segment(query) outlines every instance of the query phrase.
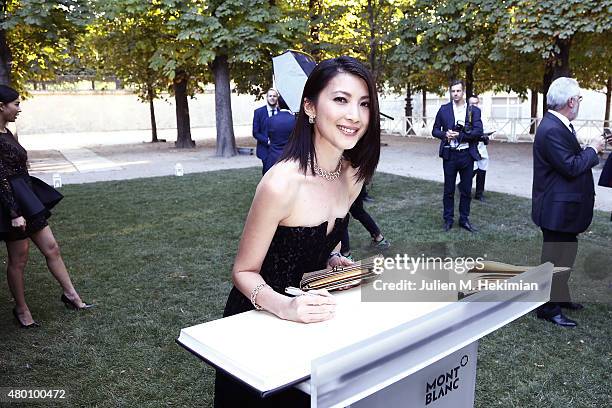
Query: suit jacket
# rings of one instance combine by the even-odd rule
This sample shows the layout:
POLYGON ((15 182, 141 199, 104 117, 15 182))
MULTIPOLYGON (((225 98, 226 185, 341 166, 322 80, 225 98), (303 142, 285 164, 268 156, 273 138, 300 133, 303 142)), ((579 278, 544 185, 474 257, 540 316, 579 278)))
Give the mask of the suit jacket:
POLYGON ((268 152, 269 147, 268 146, 267 123, 269 117, 268 115, 267 104, 254 111, 253 124, 252 130, 253 136, 257 141, 256 156, 260 159, 265 162, 268 152))
POLYGON ((612 152, 608 157, 603 169, 598 183, 600 186, 612 188, 612 152))
POLYGON ((550 230, 577 234, 586 230, 592 221, 595 191, 593 177, 591 169, 599 163, 598 155, 593 148, 582 149, 572 132, 556 117, 550 113, 546 113, 537 129, 533 147, 532 221, 537 225, 550 230))
POLYGON ((288 111, 282 110, 277 114, 269 118, 268 121, 268 135, 270 142, 268 155, 265 161, 264 169, 264 173, 272 167, 276 163, 289 139, 289 137, 294 128, 296 119, 294 115, 288 111))
POLYGON ((481 113, 479 107, 473 106, 466 110, 466 117, 462 119, 458 118, 454 118, 453 105, 452 101, 441 106, 436 116, 432 132, 433 136, 441 140, 439 150, 439 158, 448 159, 450 155, 449 142, 446 138, 446 131, 451 130, 455 125, 457 120, 464 120, 465 125, 470 123, 468 116, 471 108, 472 114, 472 131, 468 134, 461 131, 457 140, 460 143, 469 143, 469 152, 474 160, 480 160, 481 158, 478 152, 477 145, 480 138, 483 134, 483 125, 481 119, 481 113))

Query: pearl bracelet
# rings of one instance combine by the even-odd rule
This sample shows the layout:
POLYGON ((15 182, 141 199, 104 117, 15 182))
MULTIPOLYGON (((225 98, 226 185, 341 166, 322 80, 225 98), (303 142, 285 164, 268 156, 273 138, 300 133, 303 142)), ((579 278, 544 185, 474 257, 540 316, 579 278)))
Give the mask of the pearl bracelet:
POLYGON ((259 292, 266 287, 270 286, 265 283, 261 283, 258 285, 251 291, 250 300, 256 310, 263 310, 263 307, 262 307, 256 303, 256 298, 259 292))

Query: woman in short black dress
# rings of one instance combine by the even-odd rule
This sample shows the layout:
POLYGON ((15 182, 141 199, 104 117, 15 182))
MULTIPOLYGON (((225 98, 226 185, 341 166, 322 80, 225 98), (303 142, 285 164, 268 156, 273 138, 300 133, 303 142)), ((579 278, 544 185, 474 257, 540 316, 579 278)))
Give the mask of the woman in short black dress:
MULTIPOLYGON (((377 165, 380 151, 380 128, 377 95, 372 76, 362 64, 349 56, 322 61, 311 73, 304 87, 302 102, 294 130, 280 159, 263 177, 258 186, 245 225, 232 273, 234 285, 227 301, 224 317, 254 309, 264 309, 282 319, 305 323, 321 322, 333 318, 335 311, 335 299, 326 291, 316 291, 320 296, 306 295, 293 298, 283 295, 286 286, 298 286, 303 273, 331 266, 352 264, 338 253, 341 236, 347 225, 349 208, 358 195, 364 182, 371 178, 377 165)), ((215 385, 215 407, 310 407, 309 396, 293 388, 262 400, 246 386, 218 370, 215 385)), ((244 347, 249 347, 249 336, 266 336, 266 333, 244 333, 244 347)))
POLYGON ((24 288, 24 272, 28 258, 29 244, 28 237, 32 240, 45 257, 48 268, 63 289, 61 300, 66 306, 75 309, 84 309, 92 306, 83 302, 74 287, 61 257, 59 247, 47 222, 50 215, 49 204, 45 205, 37 195, 38 190, 33 187, 27 168, 27 153, 12 134, 6 127, 7 123, 13 122, 21 111, 19 94, 9 86, 0 85, 0 202, 1 206, 0 221, 0 239, 5 241, 8 254, 7 271, 8 285, 16 303, 13 313, 21 327, 27 328, 40 326, 33 319, 25 299, 24 288))

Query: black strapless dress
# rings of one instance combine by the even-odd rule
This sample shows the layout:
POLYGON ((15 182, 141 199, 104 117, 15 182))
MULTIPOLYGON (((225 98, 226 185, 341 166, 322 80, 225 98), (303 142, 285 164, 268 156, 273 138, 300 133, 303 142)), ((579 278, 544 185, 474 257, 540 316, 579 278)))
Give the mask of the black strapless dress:
MULTIPOLYGON (((283 294, 286 287, 291 286, 298 287, 303 274, 325 268, 330 253, 338 243, 347 227, 349 218, 348 214, 343 218, 337 218, 331 232, 327 235, 328 222, 312 227, 294 227, 278 226, 262 265, 260 273, 265 282, 276 291, 283 294)), ((261 399, 254 390, 222 372, 217 370, 215 385, 215 408, 256 407, 310 407, 310 397, 297 389, 291 388, 267 398, 261 399)), ((225 317, 255 309, 249 299, 234 287, 230 292, 223 315, 225 317)))

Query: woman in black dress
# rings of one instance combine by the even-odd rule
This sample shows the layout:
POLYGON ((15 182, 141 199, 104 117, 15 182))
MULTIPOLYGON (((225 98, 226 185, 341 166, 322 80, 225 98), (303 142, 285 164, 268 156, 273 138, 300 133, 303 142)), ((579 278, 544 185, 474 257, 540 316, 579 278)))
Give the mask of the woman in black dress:
MULTIPOLYGON (((335 310, 335 298, 325 291, 317 291, 320 296, 308 295, 291 298, 283 294, 286 286, 298 286, 303 273, 337 265, 350 265, 350 261, 338 253, 340 239, 347 225, 349 208, 358 195, 364 182, 372 177, 378 162, 380 151, 380 127, 377 95, 371 75, 361 63, 349 56, 322 61, 313 71, 306 82, 294 130, 279 162, 266 173, 258 185, 245 225, 232 273, 234 285, 227 301, 224 317, 254 309, 263 309, 283 319, 306 323, 319 322, 333 318, 335 310)), ((293 389, 262 399, 236 380, 218 371, 215 386, 215 407, 243 407, 272 406, 287 407, 310 406, 309 396, 293 389)), ((245 337, 245 347, 249 346, 245 337)))
POLYGON ((0 221, 0 239, 5 241, 8 254, 7 271, 8 285, 16 303, 13 313, 21 327, 27 328, 40 326, 33 319, 25 300, 24 289, 24 272, 28 258, 29 244, 28 237, 32 240, 45 257, 48 268, 63 289, 61 300, 66 306, 75 309, 84 309, 92 306, 83 302, 73 285, 60 254, 59 247, 47 222, 47 218, 50 216, 49 205, 45 205, 37 195, 27 170, 27 153, 12 134, 6 127, 8 122, 13 122, 21 111, 19 94, 9 86, 0 85, 0 202, 1 206, 0 221))

